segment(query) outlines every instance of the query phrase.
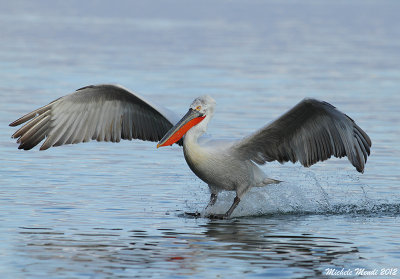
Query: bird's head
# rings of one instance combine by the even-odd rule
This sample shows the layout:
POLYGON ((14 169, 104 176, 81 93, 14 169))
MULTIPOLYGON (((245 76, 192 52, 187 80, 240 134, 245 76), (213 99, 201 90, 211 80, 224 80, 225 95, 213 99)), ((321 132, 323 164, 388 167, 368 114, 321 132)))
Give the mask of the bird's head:
POLYGON ((167 132, 157 145, 157 147, 168 146, 173 144, 178 141, 192 128, 199 125, 201 122, 204 129, 204 131, 209 120, 213 115, 216 102, 213 98, 208 95, 204 95, 195 99, 190 106, 189 110, 178 123, 167 132))
POLYGON ((216 102, 215 101, 211 96, 207 95, 203 95, 195 99, 190 106, 190 110, 191 109, 195 110, 203 114, 204 116, 211 115, 213 114, 216 102))

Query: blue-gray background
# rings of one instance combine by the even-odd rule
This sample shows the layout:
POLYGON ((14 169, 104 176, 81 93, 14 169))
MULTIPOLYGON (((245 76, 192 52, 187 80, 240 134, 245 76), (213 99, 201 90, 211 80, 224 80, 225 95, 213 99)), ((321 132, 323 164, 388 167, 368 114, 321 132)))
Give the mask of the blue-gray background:
MULTIPOLYGON (((327 268, 350 269, 355 275, 355 268, 377 269, 400 268, 399 181, 400 137, 400 1, 187 1, 0 1, 0 273, 2 278, 195 278, 292 278, 323 277, 327 268), (242 137, 263 126, 305 97, 314 97, 330 102, 351 116, 370 136, 373 142, 372 152, 364 174, 358 174, 346 159, 334 159, 306 169, 299 165, 270 163, 262 168, 274 178, 285 181, 281 184, 251 191, 236 210, 232 220, 218 221, 185 218, 182 212, 202 210, 209 197, 207 186, 189 171, 179 147, 156 149, 155 143, 135 141, 116 144, 96 142, 55 148, 40 153, 37 148, 28 152, 18 150, 10 136, 16 130, 7 124, 26 113, 82 86, 98 83, 119 83, 184 115, 193 98, 208 93, 217 100, 216 115, 208 131, 215 137, 242 137)), ((234 195, 226 192, 213 210, 221 212, 227 209, 234 195)))

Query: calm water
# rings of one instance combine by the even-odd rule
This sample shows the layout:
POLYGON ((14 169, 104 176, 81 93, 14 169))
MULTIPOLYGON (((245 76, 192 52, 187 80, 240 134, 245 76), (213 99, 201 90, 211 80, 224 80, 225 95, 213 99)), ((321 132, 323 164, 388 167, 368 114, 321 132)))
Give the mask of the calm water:
MULTIPOLYGON (((327 277, 326 268, 350 270, 353 278, 358 267, 368 271, 394 268, 400 269, 400 200, 399 191, 400 127, 400 1, 324 1, 324 5, 317 1, 232 1, 217 3, 213 1, 190 2, 178 1, 152 1, 152 5, 127 1, 97 1, 90 4, 80 1, 0 1, 0 143, 0 278, 298 278, 327 277), (207 186, 190 172, 178 147, 157 149, 150 142, 91 143, 60 147, 41 152, 37 148, 28 152, 20 151, 10 136, 16 130, 7 125, 23 114, 85 85, 99 83, 119 83, 183 114, 196 96, 207 93, 217 99, 217 112, 208 132, 216 137, 242 137, 266 124, 307 96, 326 100, 351 116, 371 137, 374 146, 364 174, 358 174, 346 160, 334 159, 306 169, 297 164, 268 164, 262 168, 273 178, 284 180, 282 184, 252 190, 238 207, 231 220, 216 221, 183 217, 185 211, 202 211, 209 198, 207 186)), ((212 211, 223 212, 230 206, 233 193, 224 193, 212 211)), ((375 278, 400 278, 398 271, 395 276, 369 276, 375 278)))

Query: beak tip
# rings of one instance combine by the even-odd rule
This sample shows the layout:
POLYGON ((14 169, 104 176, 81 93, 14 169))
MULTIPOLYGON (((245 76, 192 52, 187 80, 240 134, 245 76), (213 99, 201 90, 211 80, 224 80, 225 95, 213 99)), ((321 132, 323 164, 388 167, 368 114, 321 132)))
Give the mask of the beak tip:
POLYGON ((157 148, 158 148, 162 145, 159 144, 157 144, 157 148))

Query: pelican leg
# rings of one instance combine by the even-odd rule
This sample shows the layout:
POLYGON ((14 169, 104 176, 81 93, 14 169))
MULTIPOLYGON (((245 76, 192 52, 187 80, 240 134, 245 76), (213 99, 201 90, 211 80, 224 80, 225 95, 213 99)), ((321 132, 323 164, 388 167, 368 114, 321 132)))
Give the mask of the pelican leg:
MULTIPOLYGON (((214 205, 217 199, 217 194, 215 193, 211 193, 210 200, 208 204, 205 209, 214 205)), ((195 212, 185 212, 186 215, 193 217, 200 217, 201 215, 202 214, 197 211, 195 212)))
POLYGON ((225 214, 211 214, 207 216, 208 218, 213 219, 228 219, 234 210, 238 205, 240 201, 240 198, 237 196, 236 196, 233 202, 233 203, 229 209, 225 214))
POLYGON ((207 206, 206 205, 206 209, 209 207, 213 206, 216 202, 217 198, 217 194, 213 193, 211 193, 210 200, 207 206))

